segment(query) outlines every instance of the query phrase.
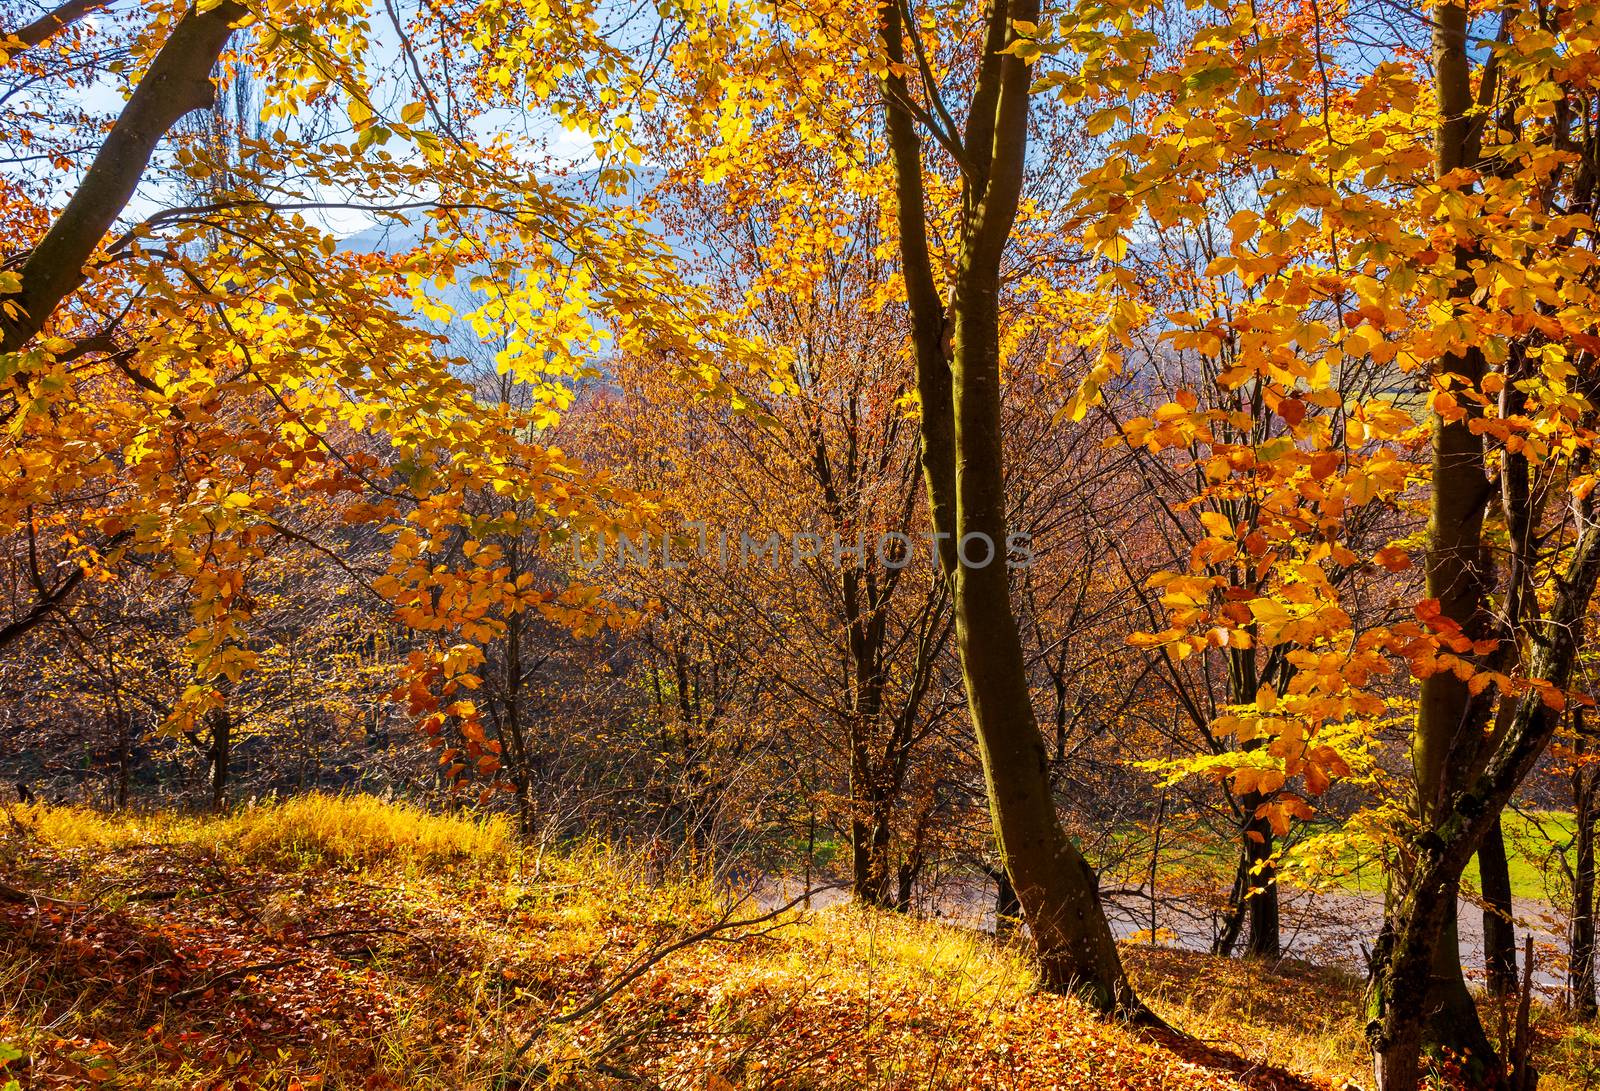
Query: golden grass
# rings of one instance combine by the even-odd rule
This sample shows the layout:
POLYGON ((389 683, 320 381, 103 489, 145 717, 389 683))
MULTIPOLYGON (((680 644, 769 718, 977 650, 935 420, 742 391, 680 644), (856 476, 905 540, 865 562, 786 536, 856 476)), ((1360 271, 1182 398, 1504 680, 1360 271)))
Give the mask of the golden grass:
POLYGON ((1123 958, 1141 996, 1168 1022, 1196 1038, 1250 1059, 1328 1081, 1334 1086, 1365 1086, 1370 1078, 1361 1012, 1363 983, 1353 973, 1288 960, 1275 967, 1259 961, 1218 958, 1204 953, 1130 945, 1123 958))
POLYGON ((213 827, 219 848, 230 848, 247 860, 291 861, 309 859, 344 865, 367 865, 396 860, 430 864, 448 864, 468 860, 503 859, 515 842, 510 824, 503 816, 437 815, 411 804, 357 795, 329 795, 317 793, 241 809, 213 827))
POLYGON ((447 866, 464 861, 504 861, 516 844, 511 825, 503 816, 439 815, 409 803, 385 801, 373 796, 311 793, 284 800, 248 805, 224 816, 213 818, 134 812, 113 816, 84 807, 35 805, 13 809, 15 820, 45 845, 64 850, 119 850, 145 845, 199 846, 212 850, 225 858, 277 864, 367 866, 388 862, 447 866))
POLYGON ((134 814, 110 815, 86 807, 33 804, 9 808, 12 821, 44 844, 63 850, 117 850, 171 840, 181 828, 190 834, 198 828, 198 823, 164 814, 134 814))
POLYGON ((999 946, 986 934, 937 922, 839 905, 820 912, 798 915, 782 934, 788 943, 769 969, 783 969, 796 974, 817 973, 819 967, 828 967, 857 984, 888 993, 925 991, 933 987, 945 995, 951 1003, 985 1007, 1017 1001, 1037 990, 1036 978, 1023 952, 1015 946, 999 946))
MULTIPOLYGON (((282 1086, 320 1076, 322 1088, 486 1089, 542 1072, 548 1087, 615 1088, 596 1058, 670 1091, 774 1088, 815 1091, 1067 1087, 1200 1089, 1368 1085, 1358 1009, 1360 982, 1337 971, 1292 964, 1279 968, 1179 951, 1128 946, 1124 955, 1142 996, 1191 1040, 1174 1042, 1102 1024, 1072 1001, 1041 995, 1024 952, 963 928, 844 906, 786 916, 670 955, 589 1016, 567 1024, 546 1021, 580 1006, 641 956, 717 919, 761 914, 755 902, 731 907, 710 881, 689 877, 662 883, 623 852, 594 842, 524 859, 507 823, 356 796, 310 795, 210 818, 143 814, 110 817, 77 807, 11 809, 26 834, 4 839, 42 894, 181 885, 150 872, 193 858, 205 886, 161 902, 107 902, 114 953, 153 935, 169 937, 186 965, 294 962, 292 969, 201 1002, 153 1004, 105 991, 80 992, 85 977, 112 983, 118 972, 93 945, 54 971, 38 963, 68 949, 55 939, 32 946, 19 934, 12 957, 31 960, 32 985, 0 975, 0 1034, 63 1073, 82 1040, 107 1042, 128 1085, 168 1091, 241 1079, 239 1086, 282 1086), (240 1042, 216 1020, 250 1005, 246 1029, 340 999, 367 1017, 319 1016, 328 1036, 296 1037, 283 1029, 240 1042), (196 1036, 175 1054, 150 1036, 152 1019, 166 1033, 196 1036), (119 851, 156 843, 171 852, 119 851)), ((1546 1011, 1543 1064, 1550 1089, 1598 1089, 1594 1034, 1567 1028, 1546 1011)), ((193 971, 165 994, 209 973, 193 971)))

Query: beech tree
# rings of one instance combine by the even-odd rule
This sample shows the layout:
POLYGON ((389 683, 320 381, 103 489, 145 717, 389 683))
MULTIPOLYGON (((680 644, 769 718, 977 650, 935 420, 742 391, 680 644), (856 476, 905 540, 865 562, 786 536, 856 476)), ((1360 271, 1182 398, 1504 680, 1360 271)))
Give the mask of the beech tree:
MULTIPOLYGON (((601 343, 600 312, 613 342, 673 353, 687 371, 715 387, 718 367, 744 352, 737 339, 720 338, 702 293, 678 279, 674 259, 640 231, 631 211, 558 193, 524 166, 530 145, 468 137, 471 119, 513 100, 581 123, 596 80, 639 81, 587 20, 524 29, 521 46, 448 49, 424 67, 416 52, 463 21, 512 25, 520 16, 497 5, 383 11, 408 63, 381 76, 369 67, 374 48, 366 11, 289 4, 256 8, 229 3, 155 12, 99 31, 132 51, 127 65, 85 46, 83 65, 126 86, 128 97, 101 138, 98 118, 82 117, 48 167, 72 172, 65 205, 54 210, 48 185, 8 206, 22 242, 0 279, 7 423, 4 529, 102 484, 63 535, 72 546, 0 632, 16 641, 131 549, 154 559, 163 574, 189 582, 198 605, 188 643, 196 675, 169 719, 173 732, 193 731, 258 657, 249 646, 248 571, 278 540, 294 541, 339 562, 342 530, 308 538, 282 499, 335 505, 340 526, 372 528, 391 543, 388 564, 358 577, 405 624, 439 638, 415 661, 411 706, 439 733, 446 722, 477 723, 475 705, 454 698, 477 663, 441 641, 450 632, 496 631, 527 609, 584 631, 606 622, 592 589, 496 579, 485 558, 457 547, 482 528, 460 497, 482 489, 516 500, 549 537, 583 521, 629 519, 627 496, 584 486, 581 470, 536 441, 601 343), (184 139, 178 120, 212 104, 222 70, 247 74, 261 89, 260 115, 277 130, 225 140, 184 139), (499 365, 530 393, 514 405, 485 406, 441 335, 416 318, 460 322, 501 343, 499 365), (371 254, 345 251, 318 218, 350 211, 399 231, 406 242, 371 254), (158 176, 169 171, 205 184, 180 186, 193 203, 163 201, 158 176), (466 100, 445 91, 482 78, 500 89, 466 100), (576 64, 595 78, 543 82, 534 69, 568 72, 576 64)), ((28 107, 77 77, 39 58, 56 35, 75 35, 89 6, 71 5, 19 34, 5 70, 19 85, 7 122, 19 144, 59 141, 51 120, 28 107)), ((470 754, 488 772, 488 751, 470 754)))
MULTIPOLYGON (((1341 735, 1384 710, 1370 687, 1394 656, 1422 683, 1412 737, 1414 790, 1393 830, 1397 854, 1387 918, 1375 955, 1369 1035, 1380 1087, 1416 1087, 1424 1041, 1464 1048, 1479 1080, 1500 1078, 1454 958, 1454 914, 1461 871, 1555 732, 1593 590, 1597 567, 1588 475, 1587 370, 1592 361, 1592 146, 1567 136, 1594 105, 1582 76, 1539 50, 1554 32, 1578 55, 1594 49, 1592 19, 1510 10, 1475 65, 1464 7, 1435 12, 1433 72, 1382 63, 1335 86, 1328 60, 1349 28, 1318 8, 1262 20, 1247 12, 1199 33, 1162 78, 1140 80, 1140 92, 1176 103, 1155 132, 1118 141, 1127 160, 1087 179, 1103 253, 1126 254, 1125 233, 1142 214, 1158 225, 1193 216, 1214 154, 1271 160, 1279 145, 1299 149, 1270 187, 1266 209, 1230 220, 1231 250, 1205 273, 1262 285, 1260 300, 1168 317, 1172 342, 1215 356, 1231 331, 1248 330, 1244 354, 1222 377, 1230 385, 1265 376, 1297 442, 1283 447, 1272 468, 1287 475, 1284 515, 1320 527, 1325 539, 1271 596, 1215 596, 1216 583, 1169 584, 1167 646, 1231 642, 1242 628, 1248 640, 1287 646, 1297 670, 1281 700, 1265 693, 1226 729, 1264 735, 1283 775, 1302 777, 1306 792, 1274 805, 1300 816, 1337 772, 1341 735), (1354 633, 1324 564, 1358 561, 1348 546, 1348 514, 1377 500, 1403 503, 1409 436, 1430 441, 1424 460, 1429 526, 1420 550, 1427 583, 1415 618, 1354 633), (1352 404, 1329 391, 1328 369, 1346 359, 1387 363, 1423 377, 1430 412, 1417 422, 1403 399, 1379 390, 1352 404), (1350 439, 1379 445, 1326 451, 1328 432, 1307 426, 1299 398, 1341 406, 1350 439), (1504 533, 1505 591, 1492 601, 1495 562, 1484 527, 1491 512, 1504 533), (1174 142, 1204 134, 1213 142, 1205 155, 1171 157, 1174 142), (1233 104, 1225 118, 1214 115, 1219 93, 1233 104)), ((1230 451, 1213 432, 1224 417, 1181 402, 1157 412, 1143 436, 1169 445, 1199 434, 1218 455, 1230 451)), ((1071 71, 1054 79, 1062 94, 1100 96, 1105 89, 1071 71)), ((1371 554, 1373 567, 1405 568, 1408 551, 1393 543, 1371 554)), ((1115 375, 1122 361, 1111 355, 1096 380, 1115 375)), ((1106 287, 1121 291, 1124 273, 1107 277, 1106 287)), ((1104 107, 1114 124, 1124 107, 1104 107)))

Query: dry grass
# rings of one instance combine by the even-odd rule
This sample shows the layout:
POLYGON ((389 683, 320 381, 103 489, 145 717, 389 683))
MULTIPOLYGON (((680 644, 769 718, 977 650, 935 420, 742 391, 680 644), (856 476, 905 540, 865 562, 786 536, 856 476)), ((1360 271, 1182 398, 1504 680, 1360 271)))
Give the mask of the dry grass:
MULTIPOLYGON (((75 809, 28 809, 2 844, 17 884, 68 902, 0 906, 0 1038, 26 1053, 1 1071, 25 1073, 24 1087, 133 1086, 161 1091, 214 1087, 451 1089, 659 1087, 668 1091, 1034 1088, 1284 1089, 1366 1083, 1354 982, 1328 971, 1293 964, 1276 970, 1189 953, 1129 947, 1126 957, 1142 991, 1186 1039, 1151 1036, 1101 1024, 1069 1000, 1039 994, 1024 955, 964 929, 842 907, 722 930, 649 966, 589 1015, 567 1018, 656 951, 708 926, 761 915, 761 906, 730 904, 704 882, 654 883, 605 846, 584 846, 524 867, 504 824, 357 798, 314 796, 209 820, 150 815, 113 818, 75 809)), ((1546 1089, 1595 1087, 1593 1042, 1546 1019, 1546 1089)))
POLYGON ((436 815, 410 804, 383 801, 372 796, 336 796, 308 794, 277 803, 240 810, 215 830, 247 860, 308 860, 343 865, 370 865, 398 860, 430 865, 451 865, 465 860, 504 861, 514 844, 511 826, 502 816, 436 815))
POLYGON ((1363 1085, 1369 1077, 1361 1016, 1362 981, 1342 970, 1286 960, 1275 965, 1238 959, 1223 959, 1195 952, 1139 946, 1125 949, 1125 961, 1140 993, 1169 1022, 1198 1039, 1268 1065, 1284 1067, 1330 1082, 1335 1087, 1348 1083, 1363 1085))
POLYGON ((12 808, 13 819, 41 843, 62 850, 118 851, 154 845, 202 847, 230 859, 302 866, 328 864, 347 867, 397 863, 448 866, 467 860, 505 862, 514 849, 511 825, 501 816, 439 815, 405 802, 388 802, 373 796, 312 793, 245 807, 219 818, 205 818, 136 812, 115 816, 83 807, 34 805, 12 808))

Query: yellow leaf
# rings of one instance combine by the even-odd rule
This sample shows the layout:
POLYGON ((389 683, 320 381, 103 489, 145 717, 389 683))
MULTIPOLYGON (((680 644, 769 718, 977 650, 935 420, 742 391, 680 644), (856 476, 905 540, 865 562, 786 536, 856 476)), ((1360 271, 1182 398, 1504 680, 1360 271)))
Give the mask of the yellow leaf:
POLYGON ((1265 684, 1259 687, 1255 695, 1255 705, 1258 711, 1265 713, 1270 713, 1277 707, 1278 695, 1274 687, 1265 684))
POLYGON ((1245 241, 1253 237, 1259 224, 1260 218, 1256 212, 1246 209, 1236 213, 1229 219, 1227 226, 1232 236, 1233 247, 1238 247, 1245 241))

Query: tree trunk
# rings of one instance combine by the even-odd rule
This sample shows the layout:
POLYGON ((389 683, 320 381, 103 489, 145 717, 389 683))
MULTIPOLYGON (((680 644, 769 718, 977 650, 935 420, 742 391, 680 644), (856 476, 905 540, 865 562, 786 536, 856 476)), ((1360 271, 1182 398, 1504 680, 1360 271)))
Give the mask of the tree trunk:
POLYGON ((1217 927, 1217 932, 1212 945, 1212 954, 1231 958, 1245 923, 1247 908, 1246 904, 1249 887, 1250 854, 1247 846, 1241 844, 1233 884, 1229 894, 1226 909, 1217 927))
MULTIPOLYGON (((1472 1052, 1469 1063, 1482 1066, 1483 1087, 1499 1083, 1497 1057, 1478 1053, 1487 1038, 1461 978, 1453 931, 1459 875, 1488 822, 1466 825, 1451 845, 1438 844, 1440 826, 1451 818, 1458 777, 1476 756, 1489 699, 1474 699, 1466 681, 1444 668, 1423 679, 1412 744, 1414 786, 1413 817, 1422 834, 1414 852, 1402 855, 1374 964, 1368 1032, 1379 1091, 1409 1091, 1416 1087, 1424 1044, 1454 1046, 1454 1052, 1472 1052)), ((1471 414, 1448 421, 1436 413, 1432 422, 1433 449, 1425 573, 1427 596, 1438 601, 1440 615, 1476 641, 1492 630, 1484 606, 1491 570, 1482 535, 1485 510, 1491 496, 1483 440, 1470 427, 1471 414)), ((1437 130, 1435 176, 1440 179, 1475 159, 1470 121, 1472 90, 1467 44, 1468 16, 1465 6, 1449 4, 1435 14, 1433 49, 1440 118, 1437 130)), ((1439 359, 1437 375, 1476 391, 1485 372, 1482 354, 1472 349, 1439 359)), ((1471 283, 1456 287, 1459 298, 1471 297, 1471 283)), ((1459 253, 1458 264, 1465 268, 1468 255, 1459 253)))
POLYGON ((958 558, 954 571, 956 632, 969 708, 976 729, 997 840, 1037 948, 1043 980, 1049 988, 1082 993, 1096 1009, 1112 1012, 1136 1005, 1099 899, 1096 876, 1060 826, 1050 785, 1046 750, 1034 716, 1020 637, 1009 599, 1009 574, 1005 564, 1006 523, 1000 416, 998 276, 957 287, 952 371, 960 471, 957 476, 957 544, 974 555, 958 558), (986 555, 989 563, 971 563, 986 555))
POLYGON ((1004 940, 1009 938, 1015 931, 1021 916, 1021 908, 1008 873, 1003 867, 989 869, 989 874, 996 884, 995 903, 995 931, 997 938, 1004 940))
MULTIPOLYGON (((1569 927, 1569 965, 1567 987, 1567 1004, 1572 1017, 1580 1021, 1594 1020, 1600 1012, 1596 992, 1596 936, 1595 903, 1596 869, 1595 836, 1596 823, 1600 816, 1600 773, 1595 766, 1580 763, 1575 766, 1572 777, 1575 809, 1575 857, 1572 914, 1569 927)), ((1577 735, 1575 750, 1578 757, 1584 756, 1588 741, 1583 732, 1583 716, 1581 708, 1574 708, 1573 716, 1577 735)))
POLYGON ((216 813, 223 813, 227 806, 227 791, 230 768, 231 746, 231 719, 226 709, 218 708, 208 713, 210 732, 209 760, 211 777, 211 808, 216 813))
POLYGON ((859 904, 877 908, 893 908, 890 895, 891 873, 889 857, 891 832, 886 811, 888 806, 886 802, 869 798, 853 804, 872 808, 872 814, 853 817, 851 824, 852 860, 852 897, 859 904))
POLYGON ((1244 800, 1250 818, 1246 826, 1243 841, 1244 862, 1247 869, 1245 890, 1248 925, 1244 955, 1275 960, 1281 956, 1281 935, 1279 889, 1272 860, 1274 845, 1270 824, 1265 820, 1252 817, 1260 799, 1252 794, 1244 800))
MULTIPOLYGON (((1246 933, 1244 956, 1276 959, 1281 956, 1281 921, 1278 884, 1273 863, 1274 836, 1270 821, 1256 816, 1268 797, 1258 792, 1247 792, 1236 800, 1241 817, 1239 870, 1231 896, 1237 900, 1229 919, 1228 954, 1242 929, 1246 933)), ((1266 679, 1259 668, 1255 648, 1245 649, 1230 648, 1228 656, 1229 697, 1233 704, 1247 704, 1254 701, 1257 691, 1266 679)), ((1265 744, 1263 739, 1244 742, 1241 749, 1252 752, 1265 744)), ((1284 674, 1272 685, 1280 692, 1284 684, 1284 674)), ((1276 673, 1269 661, 1268 678, 1276 673)))
POLYGON ((1061 828, 1051 788, 1045 746, 1034 713, 1021 640, 1010 602, 1001 411, 999 302, 1001 262, 1015 221, 1027 157, 1029 64, 1006 50, 1016 39, 1015 22, 1038 22, 1038 0, 990 0, 985 11, 984 40, 962 141, 969 168, 964 175, 960 252, 948 309, 942 304, 929 257, 920 140, 905 68, 904 28, 899 5, 885 0, 879 7, 879 30, 891 65, 883 78, 886 121, 895 175, 902 268, 910 304, 922 420, 922 459, 941 568, 952 590, 958 650, 999 849, 1032 935, 1043 984, 1051 990, 1076 993, 1100 1012, 1151 1019, 1126 979, 1090 866, 1061 828))
MULTIPOLYGON (((1492 822, 1536 764, 1556 729, 1559 717, 1536 687, 1519 697, 1488 761, 1431 813, 1431 820, 1405 849, 1411 863, 1390 904, 1373 962, 1367 1035, 1374 1057, 1374 1072, 1380 1091, 1411 1091, 1418 1086, 1418 1069, 1430 1005, 1437 1002, 1432 984, 1442 945, 1453 952, 1452 920, 1459 876, 1492 822)), ((1594 504, 1585 502, 1577 513, 1582 529, 1562 576, 1557 578, 1555 600, 1530 647, 1528 677, 1559 691, 1567 688, 1600 571, 1600 525, 1594 524, 1594 504)), ((1476 1086, 1493 1087, 1504 1081, 1496 1056, 1485 1056, 1483 1069, 1470 1076, 1476 1086)), ((1462 1010, 1461 1017, 1481 1031, 1475 1012, 1462 1010)), ((1459 966, 1449 980, 1459 980, 1459 966)))
POLYGON ((889 908, 888 827, 885 803, 879 799, 878 780, 874 775, 868 720, 860 715, 851 715, 848 726, 850 745, 849 789, 852 878, 852 899, 858 904, 876 908, 889 908))
POLYGON ((34 48, 44 43, 61 31, 106 6, 109 0, 67 0, 67 2, 27 24, 9 32, 0 31, 0 38, 11 38, 22 44, 8 47, 8 52, 14 54, 24 49, 34 48))
POLYGON ((115 810, 126 810, 128 802, 131 776, 133 740, 131 730, 131 718, 125 710, 118 708, 109 714, 115 734, 116 750, 116 766, 113 795, 115 810))
POLYGON ((1427 1004, 1429 1014, 1425 1046, 1460 1060, 1462 1069, 1472 1077, 1485 1080, 1485 1087, 1498 1077, 1499 1055, 1484 1026, 1475 1001, 1467 985, 1461 961, 1459 937, 1459 881, 1451 886, 1443 919, 1435 946, 1427 1004))
MULTIPOLYGON (((1413 888, 1391 909, 1378 944, 1369 991, 1371 1014, 1367 1035, 1374 1046, 1374 1072, 1378 1091, 1413 1091, 1418 1085, 1423 1051, 1445 1050, 1472 1086, 1486 1089, 1502 1086, 1504 1076, 1498 1055, 1488 1038, 1460 971, 1455 913, 1456 883, 1444 878, 1453 868, 1459 877, 1460 868, 1440 856, 1419 867, 1413 888)), ((1467 855, 1459 844, 1452 856, 1467 855)))
POLYGON ((1576 864, 1573 913, 1569 933, 1569 972, 1567 988, 1569 1010, 1576 1021, 1594 1020, 1600 1012, 1596 994, 1596 964, 1594 808, 1593 789, 1591 785, 1586 813, 1581 812, 1576 841, 1576 864))
POLYGON ((1507 998, 1515 995, 1518 987, 1515 932, 1512 915, 1513 910, 1508 858, 1500 816, 1496 816, 1479 848, 1478 857, 1484 908, 1485 965, 1488 994, 1497 998, 1507 998))
POLYGON ((812 887, 815 856, 816 812, 814 804, 809 809, 808 817, 806 855, 804 870, 804 908, 810 910, 812 903, 812 887))
POLYGON ((909 914, 912 908, 912 901, 916 879, 920 874, 923 864, 923 860, 920 849, 914 848, 899 865, 897 871, 897 888, 894 909, 903 914, 909 914))

